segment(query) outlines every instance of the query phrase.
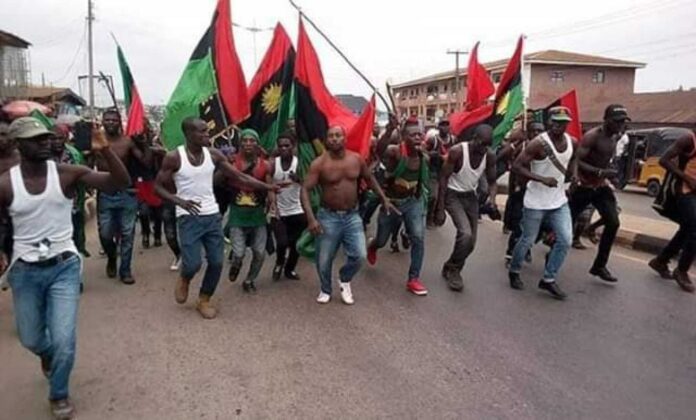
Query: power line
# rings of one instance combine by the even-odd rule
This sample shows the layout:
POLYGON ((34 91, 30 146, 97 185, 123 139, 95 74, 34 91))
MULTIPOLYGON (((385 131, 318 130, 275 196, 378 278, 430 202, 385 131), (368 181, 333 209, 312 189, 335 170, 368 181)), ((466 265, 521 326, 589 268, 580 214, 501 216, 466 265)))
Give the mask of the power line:
POLYGON ((78 45, 77 49, 70 63, 64 73, 61 77, 57 79, 52 81, 52 83, 58 83, 65 79, 68 75, 72 69, 76 62, 78 56, 84 44, 86 36, 86 31, 87 27, 85 22, 83 29, 83 33, 78 45))

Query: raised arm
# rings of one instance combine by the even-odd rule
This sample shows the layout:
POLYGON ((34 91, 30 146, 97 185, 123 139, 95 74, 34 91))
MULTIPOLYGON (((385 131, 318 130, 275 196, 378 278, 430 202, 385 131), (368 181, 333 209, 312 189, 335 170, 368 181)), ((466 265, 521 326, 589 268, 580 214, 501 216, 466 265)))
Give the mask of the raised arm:
POLYGON ((379 139, 376 148, 377 156, 380 160, 387 148, 391 143, 392 133, 397 130, 399 125, 396 116, 393 114, 389 114, 389 121, 385 129, 385 131, 379 139))
POLYGON ((78 181, 82 182, 89 187, 95 188, 105 192, 110 193, 127 188, 130 184, 131 180, 126 168, 121 160, 111 149, 100 127, 94 126, 92 133, 92 140, 91 149, 94 154, 102 160, 108 169, 108 172, 101 172, 92 170, 85 166, 78 166, 68 165, 68 172, 74 175, 71 184, 78 181))
POLYGON ((243 173, 233 166, 229 161, 219 150, 213 149, 209 149, 211 156, 216 167, 230 180, 244 187, 255 190, 275 191, 277 187, 271 184, 260 181, 253 177, 243 173))

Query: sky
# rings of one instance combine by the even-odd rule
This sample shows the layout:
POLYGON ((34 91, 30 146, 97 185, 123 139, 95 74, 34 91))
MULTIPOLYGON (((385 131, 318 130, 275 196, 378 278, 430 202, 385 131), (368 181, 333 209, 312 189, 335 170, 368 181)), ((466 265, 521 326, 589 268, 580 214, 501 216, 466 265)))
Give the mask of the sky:
MULTIPOLYGON (((395 83, 454 68, 454 56, 445 53, 452 49, 468 50, 480 40, 479 59, 483 62, 509 57, 520 34, 527 35, 526 52, 556 49, 644 62, 648 67, 637 71, 636 92, 696 88, 696 29, 693 25, 696 3, 691 0, 593 0, 573 1, 503 0, 476 2, 457 0, 352 0, 348 1, 296 0, 306 13, 379 89, 388 81, 395 83)), ((144 101, 148 104, 166 104, 193 49, 210 22, 217 0, 94 0, 94 28, 95 70, 112 76, 116 83, 117 97, 123 96, 112 32, 122 47, 144 101)), ((87 75, 86 0, 2 0, 3 6, 1 29, 15 34, 32 43, 30 50, 33 83, 69 87, 86 97, 86 86, 79 86, 78 75, 87 75)), ((287 0, 231 0, 233 22, 264 29, 256 34, 234 27, 234 37, 247 82, 251 80, 271 39, 273 26, 280 21, 294 41, 297 33, 298 15, 287 0)), ((319 55, 327 85, 334 94, 348 93, 369 97, 372 91, 312 28, 306 27, 319 55)), ((98 100, 106 101, 104 90, 98 92, 98 100)), ((465 56, 460 66, 467 66, 465 56)))

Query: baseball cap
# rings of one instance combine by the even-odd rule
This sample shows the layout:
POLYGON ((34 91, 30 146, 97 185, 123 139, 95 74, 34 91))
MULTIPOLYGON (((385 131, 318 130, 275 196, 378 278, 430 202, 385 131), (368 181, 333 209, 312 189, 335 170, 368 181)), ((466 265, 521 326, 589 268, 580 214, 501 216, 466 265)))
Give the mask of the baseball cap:
POLYGON ((38 119, 31 117, 22 117, 15 120, 10 124, 9 133, 10 138, 19 140, 22 139, 28 139, 51 134, 51 133, 38 119))
POLYGON ((549 109, 548 113, 550 121, 567 122, 573 121, 571 116, 570 111, 567 107, 561 106, 557 106, 549 109))
POLYGON ((446 117, 444 117, 438 122, 438 126, 446 125, 450 125, 450 122, 448 118, 446 117))
POLYGON ((627 110, 623 105, 617 104, 611 104, 605 109, 604 120, 609 119, 617 121, 625 120, 626 121, 631 121, 631 119, 628 115, 627 110))

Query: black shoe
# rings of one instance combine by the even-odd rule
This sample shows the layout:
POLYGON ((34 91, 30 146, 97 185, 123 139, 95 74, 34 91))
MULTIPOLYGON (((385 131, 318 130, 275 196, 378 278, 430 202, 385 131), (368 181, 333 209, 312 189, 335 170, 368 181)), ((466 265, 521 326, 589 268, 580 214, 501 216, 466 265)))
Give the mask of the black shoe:
POLYGON ((254 293, 257 291, 255 285, 253 281, 244 281, 242 284, 242 285, 244 292, 250 293, 254 293))
POLYGON ((604 281, 612 283, 617 283, 618 279, 610 273, 606 267, 598 268, 594 267, 590 269, 589 273, 593 275, 598 277, 604 281))
POLYGON ((285 273, 284 274, 287 279, 292 280, 300 280, 300 278, 298 274, 294 271, 285 271, 285 273))
POLYGON ((91 255, 86 249, 79 252, 86 258, 92 257, 91 256, 91 255))
POLYGON ((509 274, 509 278, 510 286, 512 289, 519 290, 523 290, 524 288, 524 284, 520 277, 519 273, 514 273, 510 272, 509 274))
POLYGON ((655 271, 664 279, 673 280, 672 274, 667 263, 662 262, 656 257, 649 261, 648 265, 655 271))
POLYGON ((143 248, 147 249, 151 247, 150 246, 149 236, 143 236, 142 239, 142 244, 143 248))
POLYGON ((231 265, 229 269, 228 276, 228 278, 230 282, 235 282, 241 268, 241 265, 231 265))
POLYGON ((275 265, 272 274, 272 278, 274 281, 278 281, 280 279, 283 267, 282 265, 275 265))
POLYGON ((551 282, 545 282, 542 278, 538 285, 539 289, 545 290, 550 293, 552 297, 558 300, 562 300, 566 299, 567 295, 562 291, 555 281, 551 282))
POLYGON ((572 242, 572 248, 579 250, 583 250, 587 249, 587 245, 586 247, 579 238, 575 238, 572 242))
POLYGON ((117 259, 116 257, 110 258, 112 257, 108 257, 108 259, 106 269, 106 274, 108 278, 115 278, 117 275, 117 259))
POLYGON ((132 285, 135 283, 135 279, 131 276, 124 276, 126 277, 121 277, 120 280, 123 284, 128 285, 132 285))
POLYGON ((464 284, 463 279, 459 271, 450 271, 448 281, 448 286, 452 291, 461 292, 463 289, 464 284))
POLYGON ((155 238, 154 241, 154 247, 160 247, 162 246, 162 242, 161 238, 155 238))
POLYGON ((51 368, 51 360, 49 357, 45 356, 40 356, 41 362, 41 367, 43 375, 48 379, 50 378, 51 368))
POLYGON ((393 240, 395 241, 391 241, 391 250, 393 253, 397 253, 400 252, 399 246, 397 241, 393 240))

